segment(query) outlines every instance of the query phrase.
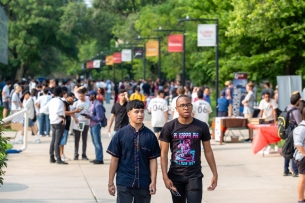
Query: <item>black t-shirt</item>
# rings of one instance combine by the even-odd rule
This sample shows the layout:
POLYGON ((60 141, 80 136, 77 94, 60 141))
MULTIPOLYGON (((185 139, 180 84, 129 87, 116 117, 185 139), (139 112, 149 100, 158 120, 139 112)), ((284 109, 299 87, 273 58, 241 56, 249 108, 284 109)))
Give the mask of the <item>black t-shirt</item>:
POLYGON ((211 138, 208 125, 206 123, 194 118, 190 124, 182 124, 176 119, 166 123, 162 129, 159 140, 170 143, 171 157, 171 162, 169 172, 181 176, 187 176, 195 174, 201 172, 201 141, 209 141, 211 138))
POLYGON ((129 120, 127 115, 127 111, 126 108, 127 102, 125 102, 121 107, 120 103, 115 103, 112 108, 111 113, 115 115, 115 122, 114 131, 117 131, 123 127, 129 124, 129 120))
POLYGON ((147 83, 146 83, 142 85, 142 87, 144 94, 149 95, 150 95, 150 85, 147 83))
MULTIPOLYGON (((68 130, 68 132, 70 127, 71 121, 71 116, 65 116, 66 122, 65 126, 65 130, 68 130)), ((70 105, 67 101, 63 100, 65 107, 65 111, 70 111, 70 105)))

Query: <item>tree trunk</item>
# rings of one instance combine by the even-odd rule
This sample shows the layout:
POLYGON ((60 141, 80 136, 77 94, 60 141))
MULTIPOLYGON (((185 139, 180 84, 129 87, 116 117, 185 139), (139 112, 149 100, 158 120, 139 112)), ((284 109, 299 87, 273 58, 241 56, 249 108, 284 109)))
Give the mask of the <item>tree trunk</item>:
POLYGON ((24 65, 25 64, 21 64, 17 70, 15 78, 15 80, 21 81, 24 73, 25 68, 24 65))

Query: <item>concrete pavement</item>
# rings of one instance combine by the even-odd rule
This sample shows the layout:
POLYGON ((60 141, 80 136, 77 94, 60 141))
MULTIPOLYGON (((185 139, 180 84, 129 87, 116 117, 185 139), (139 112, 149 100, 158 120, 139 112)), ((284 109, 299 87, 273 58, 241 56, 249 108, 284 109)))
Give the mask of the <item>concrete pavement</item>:
MULTIPOLYGON (((28 202, 41 202, 45 203, 64 202, 93 202, 114 203, 116 199, 108 194, 108 172, 110 156, 105 152, 110 140, 104 127, 102 130, 102 141, 104 149, 104 165, 94 165, 89 163, 89 161, 69 161, 69 165, 58 165, 49 163, 49 145, 51 138, 43 137, 41 144, 33 144, 34 137, 30 136, 27 150, 19 154, 8 154, 8 166, 4 180, 4 185, 0 187, 0 203, 28 202)), ((212 141, 212 146, 216 160, 219 175, 218 186, 214 192, 207 191, 212 174, 205 160, 203 152, 202 153, 202 170, 204 174, 203 185, 204 189, 203 194, 203 202, 214 203, 220 203, 224 202, 229 203, 267 203, 271 202, 282 203, 292 203, 297 202, 297 188, 298 178, 288 177, 282 177, 284 159, 278 154, 260 155, 253 155, 251 149, 251 143, 228 143, 220 146, 218 142, 212 141)), ((166 203, 171 202, 171 197, 169 192, 165 187, 163 183, 160 164, 158 169, 157 194, 152 197, 152 203, 166 203)), ((68 143, 65 148, 66 157, 73 158, 74 144, 74 136, 69 136, 68 143)), ((89 135, 87 154, 90 159, 94 159, 94 149, 89 135)), ((150 121, 150 115, 146 113, 145 125, 151 128, 150 121)), ((105 105, 107 112, 108 120, 110 116, 111 105, 105 105)), ((13 147, 17 149, 22 146, 17 144, 13 147)), ((246 137, 246 131, 243 132, 246 137)))

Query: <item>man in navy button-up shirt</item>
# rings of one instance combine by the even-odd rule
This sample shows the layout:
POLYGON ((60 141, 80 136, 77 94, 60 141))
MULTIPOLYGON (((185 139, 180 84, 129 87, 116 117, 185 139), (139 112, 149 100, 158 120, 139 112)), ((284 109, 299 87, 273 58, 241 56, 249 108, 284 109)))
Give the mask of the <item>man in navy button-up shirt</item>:
POLYGON ((135 202, 148 203, 151 199, 151 195, 156 193, 157 160, 160 155, 160 148, 155 134, 149 129, 143 125, 144 113, 144 103, 139 100, 132 100, 127 105, 127 110, 130 124, 120 129, 113 137, 108 147, 107 152, 112 156, 110 164, 108 189, 110 194, 114 196, 116 188, 114 185, 114 177, 116 172, 117 202, 132 203, 134 199, 135 202))

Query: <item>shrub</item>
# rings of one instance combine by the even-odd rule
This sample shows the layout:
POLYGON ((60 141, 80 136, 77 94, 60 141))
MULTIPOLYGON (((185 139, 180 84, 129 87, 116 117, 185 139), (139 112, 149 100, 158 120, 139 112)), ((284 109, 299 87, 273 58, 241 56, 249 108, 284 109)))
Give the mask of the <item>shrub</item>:
POLYGON ((3 176, 5 175, 5 171, 2 169, 5 167, 7 167, 6 158, 6 156, 7 140, 8 139, 3 137, 3 123, 0 123, 0 184, 4 185, 3 184, 3 176))

